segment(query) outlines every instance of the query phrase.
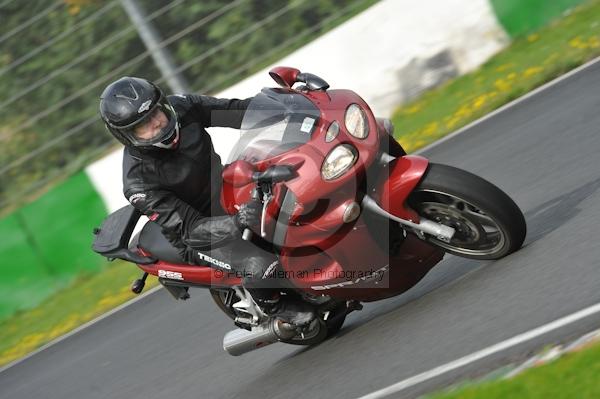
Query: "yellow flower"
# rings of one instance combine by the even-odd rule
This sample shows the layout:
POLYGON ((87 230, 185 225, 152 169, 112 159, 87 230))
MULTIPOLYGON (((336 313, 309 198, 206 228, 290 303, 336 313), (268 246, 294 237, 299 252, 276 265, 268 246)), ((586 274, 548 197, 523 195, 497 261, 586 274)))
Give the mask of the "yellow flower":
POLYGON ((487 96, 488 95, 484 94, 479 96, 474 100, 473 104, 473 108, 476 110, 480 109, 487 101, 487 96))
POLYGON ((503 64, 497 67, 496 67, 495 71, 498 72, 503 72, 512 67, 513 65, 513 63, 505 63, 507 64, 503 64))
POLYGON ((456 124, 460 121, 460 118, 458 117, 451 117, 446 123, 446 128, 450 129, 455 128, 453 127, 457 125, 456 124))
POLYGON ((466 117, 470 116, 472 112, 469 107, 468 105, 463 105, 455 112, 454 116, 460 118, 466 117))
POLYGON ((418 112, 422 109, 422 103, 417 103, 403 110, 403 113, 407 115, 414 114, 418 112))
POLYGON ((46 334, 36 333, 34 334, 30 334, 24 337, 19 343, 3 352, 0 356, 0 364, 5 364, 18 358, 22 357, 40 345, 46 339, 46 334))
POLYGON ((539 34, 532 34, 527 37, 528 42, 534 42, 538 40, 539 38, 539 34))
POLYGON ((118 293, 113 294, 108 292, 103 298, 101 298, 96 307, 97 310, 108 309, 117 305, 121 304, 132 297, 129 287, 126 287, 118 293))
POLYGON ((587 43, 583 42, 581 38, 582 37, 577 36, 569 41, 569 45, 574 48, 579 49, 585 49, 588 47, 587 43))
POLYGON ((438 128, 438 123, 434 121, 434 122, 429 123, 424 129, 422 133, 422 135, 430 136, 436 133, 438 128))
POLYGON ((52 339, 62 335, 68 332, 77 327, 80 323, 80 315, 72 314, 65 320, 55 327, 50 331, 48 333, 49 338, 52 339))
POLYGON ((557 53, 553 53, 543 61, 543 64, 552 64, 556 62, 556 60, 561 56, 557 53))
POLYGON ((527 68, 523 73, 523 77, 530 77, 539 73, 544 69, 540 67, 529 67, 531 68, 527 68))
POLYGON ((494 83, 495 88, 499 91, 504 92, 510 90, 510 86, 511 87, 509 83, 502 79, 497 79, 494 83))
POLYGON ((45 337, 45 334, 37 333, 33 334, 30 334, 24 337, 21 342, 16 346, 19 347, 24 347, 29 348, 34 347, 40 343, 45 337))
POLYGON ((418 148, 422 147, 427 143, 424 141, 425 140, 419 139, 414 142, 414 148, 418 148))

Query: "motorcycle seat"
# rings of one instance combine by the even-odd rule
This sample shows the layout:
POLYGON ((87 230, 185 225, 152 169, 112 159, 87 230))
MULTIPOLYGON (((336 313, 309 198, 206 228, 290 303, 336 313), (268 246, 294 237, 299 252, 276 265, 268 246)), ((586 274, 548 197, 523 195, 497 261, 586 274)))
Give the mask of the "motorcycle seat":
POLYGON ((138 246, 160 260, 176 264, 187 264, 179 254, 178 250, 166 239, 162 233, 159 225, 151 221, 150 221, 145 224, 140 233, 139 237, 138 246))

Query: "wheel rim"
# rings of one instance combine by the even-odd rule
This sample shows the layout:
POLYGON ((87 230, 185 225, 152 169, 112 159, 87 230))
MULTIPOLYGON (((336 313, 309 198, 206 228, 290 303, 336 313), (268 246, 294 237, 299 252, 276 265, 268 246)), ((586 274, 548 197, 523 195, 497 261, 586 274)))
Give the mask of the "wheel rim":
POLYGON ((291 337, 291 341, 300 342, 302 342, 313 338, 317 336, 322 331, 319 329, 323 328, 323 326, 319 324, 318 320, 314 320, 305 332, 303 337, 298 334, 292 338, 291 337))
POLYGON ((216 304, 227 316, 233 320, 235 320, 236 315, 234 311, 229 307, 225 305, 227 298, 228 290, 218 289, 210 289, 211 293, 216 304))
POLYGON ((496 253, 506 245, 506 233, 496 221, 482 210, 466 200, 454 195, 432 190, 420 190, 413 193, 410 201, 418 214, 428 219, 455 229, 455 234, 448 244, 433 237, 428 237, 428 240, 443 248, 453 251, 460 254, 482 256, 490 255, 496 253))

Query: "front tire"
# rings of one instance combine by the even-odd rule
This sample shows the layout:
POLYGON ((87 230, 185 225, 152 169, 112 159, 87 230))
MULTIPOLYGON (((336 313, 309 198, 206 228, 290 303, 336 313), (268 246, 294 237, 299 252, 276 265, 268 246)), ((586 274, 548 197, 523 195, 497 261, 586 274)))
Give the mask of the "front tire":
POLYGON ((480 177, 460 169, 445 165, 430 163, 428 169, 421 181, 409 196, 408 203, 420 216, 454 228, 456 232, 448 244, 431 236, 426 236, 426 240, 450 253, 461 257, 484 260, 499 259, 517 250, 522 246, 526 233, 526 225, 524 217, 520 209, 508 195, 494 185, 480 177))

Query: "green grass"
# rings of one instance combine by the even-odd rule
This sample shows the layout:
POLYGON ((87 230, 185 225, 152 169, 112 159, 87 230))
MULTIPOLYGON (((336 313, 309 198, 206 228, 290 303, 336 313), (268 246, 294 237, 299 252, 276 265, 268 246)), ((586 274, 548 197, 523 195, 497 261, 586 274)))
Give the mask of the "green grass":
MULTIPOLYGON (((57 293, 32 310, 20 312, 0 323, 0 366, 4 365, 25 355, 56 338, 135 297, 130 290, 130 285, 133 280, 141 276, 141 271, 132 264, 121 261, 116 261, 103 271, 97 274, 83 275, 68 288, 57 293)), ((148 277, 145 291, 157 285, 157 280, 153 277, 148 277)))
POLYGON ((425 94, 418 99, 397 109, 392 118, 395 127, 396 137, 409 152, 420 148, 473 121, 600 54, 600 1, 596 0, 584 4, 574 9, 569 15, 530 35, 516 39, 509 47, 492 58, 478 70, 470 74, 459 77, 425 94))
MULTIPOLYGON (((506 50, 494 57, 476 72, 456 79, 433 91, 427 93, 419 99, 398 109, 393 118, 398 138, 407 150, 413 151, 426 145, 461 127, 557 76, 600 54, 600 0, 584 4, 569 15, 532 35, 518 39, 506 50)), ((35 309, 20 313, 0 323, 0 366, 25 355, 40 346, 88 321, 133 297, 129 290, 129 283, 140 275, 139 269, 116 261, 115 264, 99 274, 80 279, 70 287, 57 294, 35 309)), ((155 279, 149 281, 149 286, 157 284, 155 279)))
POLYGON ((426 399, 504 399, 508 398, 531 399, 547 399, 600 398, 600 342, 588 348, 573 353, 569 353, 555 361, 535 368, 530 369, 511 379, 486 382, 469 386, 464 386, 452 391, 428 395, 426 399))

